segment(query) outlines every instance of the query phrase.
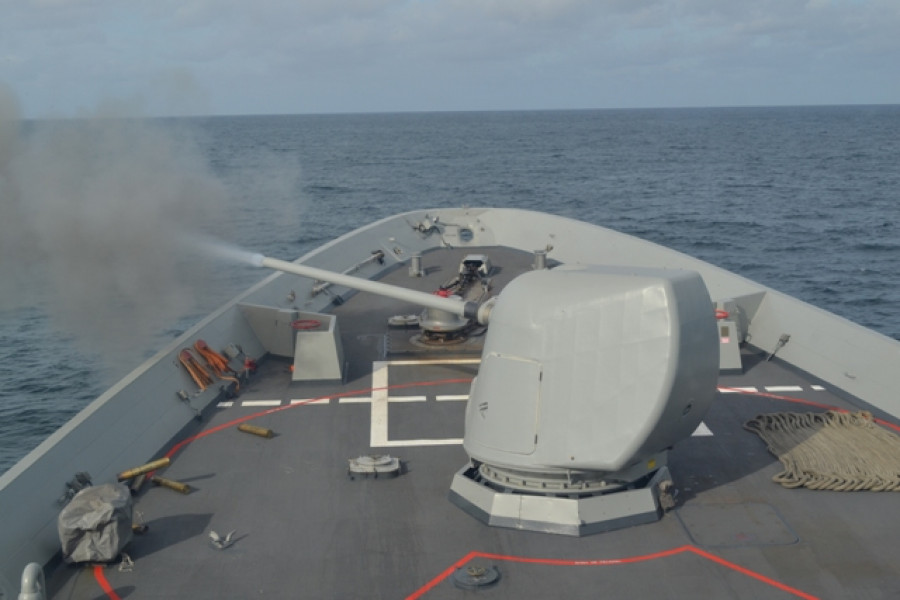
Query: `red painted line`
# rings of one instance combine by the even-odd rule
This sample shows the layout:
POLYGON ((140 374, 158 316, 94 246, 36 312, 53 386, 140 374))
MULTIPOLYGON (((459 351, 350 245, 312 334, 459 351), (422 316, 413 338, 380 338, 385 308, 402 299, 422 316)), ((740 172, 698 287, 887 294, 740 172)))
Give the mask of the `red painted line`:
MULTIPOLYGON (((267 415, 276 413, 296 407, 323 400, 357 395, 370 394, 375 391, 403 389, 407 388, 443 385, 457 383, 471 383, 472 378, 454 378, 440 380, 415 382, 362 389, 321 396, 297 403, 284 405, 244 416, 214 427, 180 441, 171 447, 164 456, 171 459, 182 449, 193 442, 223 430, 231 428, 248 421, 267 415)), ((109 584, 102 572, 102 568, 98 566, 94 570, 95 578, 110 600, 121 600, 109 584)), ((151 478, 155 472, 149 472, 146 477, 151 478)), ((449 573, 452 573, 452 566, 449 573)))
MULTIPOLYGON (((208 429, 182 440, 171 447, 164 456, 171 459, 183 448, 193 442, 223 430, 231 428, 248 421, 264 416, 280 412, 322 400, 329 400, 343 397, 367 394, 371 394, 375 391, 403 389, 407 388, 443 385, 457 383, 471 383, 472 378, 453 378, 440 380, 415 382, 362 389, 321 396, 296 403, 279 406, 240 417, 223 424, 208 429)), ((147 478, 152 477, 153 472, 147 474, 147 478)))
POLYGON ((560 559, 535 558, 477 552, 473 553, 476 557, 493 560, 501 560, 509 562, 538 564, 556 566, 604 566, 642 562, 670 556, 684 552, 689 547, 681 547, 647 555, 613 559, 598 559, 582 560, 560 559))
MULTIPOLYGON (((779 400, 815 407, 824 410, 828 410, 843 413, 852 412, 846 409, 799 398, 769 393, 767 392, 751 391, 721 386, 717 389, 748 395, 764 397, 772 399, 779 400)), ((896 431, 900 433, 900 426, 873 416, 873 421, 878 424, 896 431)))
POLYGON ((553 566, 607 566, 642 562, 664 558, 684 553, 692 553, 700 557, 711 561, 805 600, 819 600, 818 598, 721 558, 691 545, 687 545, 651 554, 615 559, 601 559, 573 560, 538 558, 487 553, 475 551, 469 553, 459 560, 407 597, 406 600, 417 600, 434 588, 467 563, 474 558, 478 558, 519 563, 548 565, 553 566))
POLYGON ((474 552, 469 553, 449 567, 443 571, 437 576, 421 587, 412 594, 405 599, 407 600, 416 600, 438 585, 445 579, 454 573, 457 569, 461 568, 468 562, 482 553, 474 552))
POLYGON ((811 595, 781 583, 777 581, 745 568, 714 555, 694 546, 687 546, 685 549, 697 555, 736 571, 742 574, 756 579, 771 586, 806 600, 819 600, 818 597, 811 595))
MULTIPOLYGON (((819 600, 816 597, 716 556, 693 546, 684 546, 652 554, 614 559, 596 559, 574 560, 535 558, 496 554, 473 551, 467 554, 408 596, 406 600, 417 600, 423 596, 472 559, 477 558, 511 562, 557 566, 608 566, 649 561, 689 552, 781 590, 806 600, 819 600)), ((260 417, 322 400, 366 394, 376 391, 472 382, 470 377, 421 382, 416 382, 363 389, 316 397, 305 401, 276 407, 241 417, 189 437, 175 444, 164 456, 170 458, 190 443, 223 430, 260 417)), ((723 388, 750 395, 755 395, 813 406, 827 410, 849 412, 844 409, 801 399, 762 392, 751 392, 729 388, 723 388)), ((121 600, 107 581, 100 566, 95 566, 93 575, 110 600, 121 600)), ((900 427, 875 419, 879 423, 900 431, 900 427)))
MULTIPOLYGON (((370 394, 375 391, 400 389, 416 387, 433 386, 457 383, 471 383, 472 378, 456 378, 431 381, 416 382, 362 389, 321 396, 297 403, 284 405, 244 416, 206 430, 182 440, 174 445, 169 450, 164 456, 171 459, 183 448, 193 442, 223 430, 231 428, 248 421, 318 401, 356 395, 370 394)), ((156 471, 147 474, 147 478, 151 478, 156 471)))
POLYGON ((121 600, 120 596, 115 591, 106 579, 103 571, 103 567, 99 565, 95 565, 93 571, 95 579, 109 599, 110 600, 121 600))

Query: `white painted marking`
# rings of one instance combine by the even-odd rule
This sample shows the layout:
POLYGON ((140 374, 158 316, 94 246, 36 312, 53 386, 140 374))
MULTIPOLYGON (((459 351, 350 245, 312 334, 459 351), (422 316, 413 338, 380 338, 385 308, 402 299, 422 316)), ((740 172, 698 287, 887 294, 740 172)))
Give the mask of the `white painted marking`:
POLYGON ((395 403, 421 402, 425 402, 428 398, 425 396, 388 396, 388 402, 395 403))
POLYGON ((301 404, 304 405, 325 405, 329 404, 330 400, 329 398, 324 398, 320 399, 293 399, 290 401, 291 405, 301 404))
POLYGON ((377 446, 373 445, 372 447, 400 447, 425 446, 461 445, 464 439, 453 439, 429 439, 407 440, 385 440, 377 446))
POLYGON ((758 392, 758 388, 750 386, 752 387, 718 387, 718 391, 722 393, 739 393, 743 392, 756 393, 758 392))
POLYGON ((692 434, 692 436, 713 436, 713 433, 704 422, 701 422, 692 434))
POLYGON ((479 364, 482 360, 479 358, 472 358, 468 359, 447 359, 425 360, 410 360, 388 361, 379 361, 372 364, 395 366, 411 366, 428 365, 461 364, 479 364))
POLYGON ((791 385, 785 386, 765 386, 766 392, 800 392, 804 390, 801 386, 791 385))
POLYGON ((811 385, 811 389, 815 391, 825 391, 825 387, 824 387, 820 385, 811 385))
POLYGON ((389 367, 386 362, 373 362, 372 383, 370 439, 370 447, 385 446, 388 440, 388 393, 387 388, 389 367))
POLYGON ((275 406, 279 406, 282 404, 282 400, 248 400, 241 403, 242 407, 256 407, 275 406))
POLYGON ((468 401, 470 395, 466 394, 461 395, 437 395, 436 398, 437 401, 468 401))
POLYGON ((371 415, 370 446, 374 448, 379 447, 399 447, 461 445, 464 441, 460 438, 436 439, 388 440, 388 406, 390 402, 418 402, 427 400, 425 396, 388 397, 388 384, 389 366, 460 364, 475 364, 480 363, 480 359, 453 359, 444 360, 420 361, 416 360, 404 361, 379 361, 373 362, 372 382, 373 393, 371 398, 347 399, 349 401, 371 401, 371 415))
POLYGON ((232 402, 234 401, 225 401, 217 403, 217 407, 221 408, 225 408, 232 407, 234 403, 232 402))
MULTIPOLYGON (((427 396, 391 396, 387 397, 387 402, 394 403, 423 402, 427 401, 427 396)), ((364 396, 360 397, 346 397, 338 399, 340 404, 363 404, 372 402, 372 397, 364 396)))

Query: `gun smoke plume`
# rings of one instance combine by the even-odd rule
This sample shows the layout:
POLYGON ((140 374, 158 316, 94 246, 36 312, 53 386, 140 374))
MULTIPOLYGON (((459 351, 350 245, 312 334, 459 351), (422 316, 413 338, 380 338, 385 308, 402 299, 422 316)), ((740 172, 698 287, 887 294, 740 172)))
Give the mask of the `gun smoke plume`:
POLYGON ((173 125, 138 119, 107 118, 103 115, 71 120, 22 122, 14 95, 0 84, 0 310, 38 304, 46 310, 59 330, 74 334, 87 350, 115 363, 110 369, 133 363, 152 346, 153 335, 190 310, 211 269, 206 257, 198 256, 189 241, 201 232, 222 230, 228 191, 210 170, 196 144, 173 125))

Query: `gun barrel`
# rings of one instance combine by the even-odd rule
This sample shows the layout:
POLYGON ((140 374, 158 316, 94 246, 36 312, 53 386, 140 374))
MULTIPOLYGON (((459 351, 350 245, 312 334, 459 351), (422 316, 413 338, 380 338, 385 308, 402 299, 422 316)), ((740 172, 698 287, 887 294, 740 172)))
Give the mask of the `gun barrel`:
POLYGON ((474 302, 465 302, 460 299, 447 298, 428 293, 338 273, 305 265, 263 256, 258 256, 255 261, 259 266, 314 279, 329 282, 333 284, 416 304, 426 308, 441 310, 466 318, 477 319, 479 305, 474 302))

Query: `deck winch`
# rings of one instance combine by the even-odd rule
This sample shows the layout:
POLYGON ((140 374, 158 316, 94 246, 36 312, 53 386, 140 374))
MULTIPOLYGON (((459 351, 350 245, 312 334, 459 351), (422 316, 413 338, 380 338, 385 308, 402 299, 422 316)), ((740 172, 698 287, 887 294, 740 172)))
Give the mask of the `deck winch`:
MULTIPOLYGON (((425 308, 419 318, 418 323, 421 329, 421 333, 417 338, 421 343, 439 345, 457 343, 465 340, 467 331, 470 327, 470 320, 450 311, 434 308, 425 308)), ((461 296, 445 296, 456 299, 462 304, 461 296)))
MULTIPOLYGON (((487 297, 490 287, 490 276, 493 270, 489 256, 482 254, 471 254, 465 256, 460 263, 457 274, 451 279, 443 283, 433 294, 443 297, 479 303, 487 297)), ((465 317, 453 312, 433 307, 426 307, 419 317, 418 322, 421 332, 413 341, 427 346, 442 346, 458 344, 466 341, 476 323, 465 317)))
MULTIPOLYGON (((697 429, 715 395, 719 361, 718 337, 712 304, 701 276, 693 271, 629 267, 565 266, 526 272, 509 283, 499 296, 481 304, 456 296, 444 297, 263 257, 260 265, 421 305, 438 317, 433 324, 465 328, 471 323, 489 324, 478 376, 472 383, 465 419, 464 447, 471 460, 454 475, 449 500, 489 525, 573 535, 580 535, 658 520, 673 487, 666 464, 668 449, 697 429)), ((483 263, 465 272, 477 274, 483 263)))

